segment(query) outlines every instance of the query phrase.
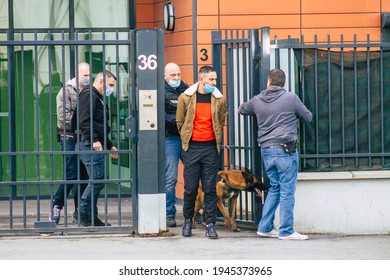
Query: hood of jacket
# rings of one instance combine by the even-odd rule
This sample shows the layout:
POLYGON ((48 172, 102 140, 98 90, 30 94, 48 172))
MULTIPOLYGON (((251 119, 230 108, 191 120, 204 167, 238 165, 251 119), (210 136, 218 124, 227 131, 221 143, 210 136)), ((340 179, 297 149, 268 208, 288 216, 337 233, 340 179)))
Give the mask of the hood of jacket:
POLYGON ((72 87, 76 90, 78 87, 77 88, 76 78, 75 78, 68 80, 66 83, 66 85, 68 85, 72 87))
MULTIPOLYGON (((196 93, 199 83, 200 82, 197 82, 187 89, 187 90, 183 93, 189 96, 191 96, 195 93, 196 93)), ((216 88, 215 89, 212 93, 212 95, 216 98, 222 98, 223 96, 221 92, 216 88)))
POLYGON ((261 92, 260 95, 260 99, 265 102, 268 103, 270 103, 276 100, 285 93, 286 93, 286 90, 284 88, 276 86, 271 86, 261 92))

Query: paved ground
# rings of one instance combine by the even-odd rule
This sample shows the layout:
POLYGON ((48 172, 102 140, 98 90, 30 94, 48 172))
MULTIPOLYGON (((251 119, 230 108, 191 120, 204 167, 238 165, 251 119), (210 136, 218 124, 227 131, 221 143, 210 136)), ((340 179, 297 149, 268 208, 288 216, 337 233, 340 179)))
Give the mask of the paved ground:
POLYGON ((345 236, 339 235, 310 235, 310 239, 305 241, 286 241, 257 237, 254 230, 243 230, 237 233, 226 230, 222 225, 218 225, 217 229, 220 236, 218 240, 210 240, 204 237, 204 232, 203 228, 194 229, 194 235, 188 239, 181 236, 179 227, 169 230, 174 235, 163 237, 142 237, 123 234, 56 235, 44 236, 22 236, 12 237, 4 236, 0 238, 0 260, 72 260, 81 259, 90 260, 94 259, 107 260, 120 259, 124 260, 133 259, 139 260, 162 259, 168 260, 177 259, 183 260, 200 259, 220 259, 243 260, 247 259, 282 260, 390 260, 390 235, 345 236), (83 252, 80 254, 74 252, 83 252))
MULTIPOLYGON (((65 236, 58 233, 46 236, 35 235, 13 236, 0 235, 0 260, 54 260, 74 260, 78 259, 91 260, 127 260, 131 259, 138 260, 163 259, 167 260, 178 259, 182 260, 207 259, 252 260, 256 259, 271 260, 390 260, 390 235, 347 236, 331 234, 327 235, 321 234, 309 234, 309 240, 303 241, 283 241, 275 239, 257 237, 255 230, 242 229, 241 232, 233 232, 224 228, 222 223, 217 223, 217 230, 220 238, 216 240, 210 240, 204 237, 204 228, 200 226, 193 230, 194 235, 188 239, 181 236, 182 215, 180 204, 178 207, 177 228, 170 228, 168 233, 161 237, 142 237, 129 234, 98 234, 94 233, 82 234, 69 233, 65 236)), ((42 212, 47 211, 48 206, 43 204, 42 212)), ((31 205, 34 212, 36 207, 31 205)), ((114 212, 114 207, 109 210, 114 212)), ((111 223, 113 218, 109 217, 111 223)), ((42 215, 47 219, 46 214, 42 215)))

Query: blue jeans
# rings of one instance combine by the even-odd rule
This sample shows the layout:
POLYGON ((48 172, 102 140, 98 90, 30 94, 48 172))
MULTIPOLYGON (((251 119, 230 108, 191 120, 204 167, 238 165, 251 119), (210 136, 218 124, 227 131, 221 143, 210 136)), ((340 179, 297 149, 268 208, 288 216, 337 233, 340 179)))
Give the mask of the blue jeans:
POLYGON ((182 149, 181 141, 180 136, 172 135, 167 135, 165 139, 165 177, 166 199, 166 216, 174 218, 176 213, 176 206, 175 208, 176 200, 175 187, 176 187, 178 175, 178 165, 182 149))
POLYGON ((299 160, 297 151, 291 154, 287 153, 281 148, 262 148, 261 153, 266 173, 270 181, 270 187, 265 202, 262 213, 262 218, 259 223, 258 227, 258 231, 263 232, 270 232, 273 228, 273 223, 275 216, 275 211, 280 203, 280 219, 279 236, 288 236, 294 232, 294 216, 295 194, 298 170, 298 164, 299 160))
MULTIPOLYGON (((70 184, 61 184, 57 190, 53 201, 53 205, 57 205, 63 208, 64 204, 65 197, 69 195, 70 192, 73 188, 73 193, 75 209, 76 211, 78 207, 78 185, 70 184), (66 190, 66 196, 64 193, 66 190)), ((77 180, 78 176, 78 159, 77 155, 73 154, 68 154, 64 156, 65 158, 66 171, 65 180, 77 180)), ((75 151, 75 143, 74 138, 70 138, 66 139, 67 138, 61 136, 60 139, 61 151, 75 151)), ((84 166, 80 161, 80 180, 87 180, 88 176, 84 166)), ((80 184, 80 193, 81 195, 86 187, 86 184, 80 184)))
MULTIPOLYGON (((106 183, 98 183, 89 183, 83 193, 80 200, 80 213, 92 219, 96 219, 98 214, 97 203, 101 191, 104 187, 106 183)), ((89 176, 90 180, 100 180, 104 179, 105 175, 105 161, 106 155, 103 151, 99 153, 89 154, 83 154, 79 156, 81 160, 85 166, 89 176)), ((87 144, 81 141, 76 144, 76 150, 83 151, 91 151, 91 144, 87 144)))

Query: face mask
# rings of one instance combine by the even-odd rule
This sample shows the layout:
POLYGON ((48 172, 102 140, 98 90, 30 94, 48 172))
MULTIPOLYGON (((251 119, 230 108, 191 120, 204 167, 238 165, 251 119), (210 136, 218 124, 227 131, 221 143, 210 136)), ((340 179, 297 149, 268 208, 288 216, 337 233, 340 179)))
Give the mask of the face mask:
POLYGON ((207 94, 208 93, 212 93, 215 89, 216 88, 207 84, 204 84, 203 87, 207 94))
POLYGON ((90 78, 88 77, 82 77, 79 81, 80 86, 84 87, 88 85, 89 85, 90 81, 90 78))
POLYGON ((108 87, 106 90, 105 95, 108 97, 113 93, 114 89, 112 87, 108 87))
POLYGON ((181 80, 169 80, 168 83, 172 88, 178 88, 180 86, 181 80))

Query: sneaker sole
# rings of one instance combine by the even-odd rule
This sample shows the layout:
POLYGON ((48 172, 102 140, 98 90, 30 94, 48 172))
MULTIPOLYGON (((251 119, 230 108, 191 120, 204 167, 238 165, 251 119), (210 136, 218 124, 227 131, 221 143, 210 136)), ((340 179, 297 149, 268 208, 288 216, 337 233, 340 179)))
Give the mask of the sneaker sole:
POLYGON ((308 239, 307 235, 306 237, 299 238, 289 237, 279 237, 279 240, 306 240, 308 239))
POLYGON ((207 238, 212 239, 218 239, 218 236, 211 236, 205 235, 207 238))
POLYGON ((279 238, 279 236, 277 235, 270 235, 259 232, 257 232, 257 235, 264 238, 279 238))

